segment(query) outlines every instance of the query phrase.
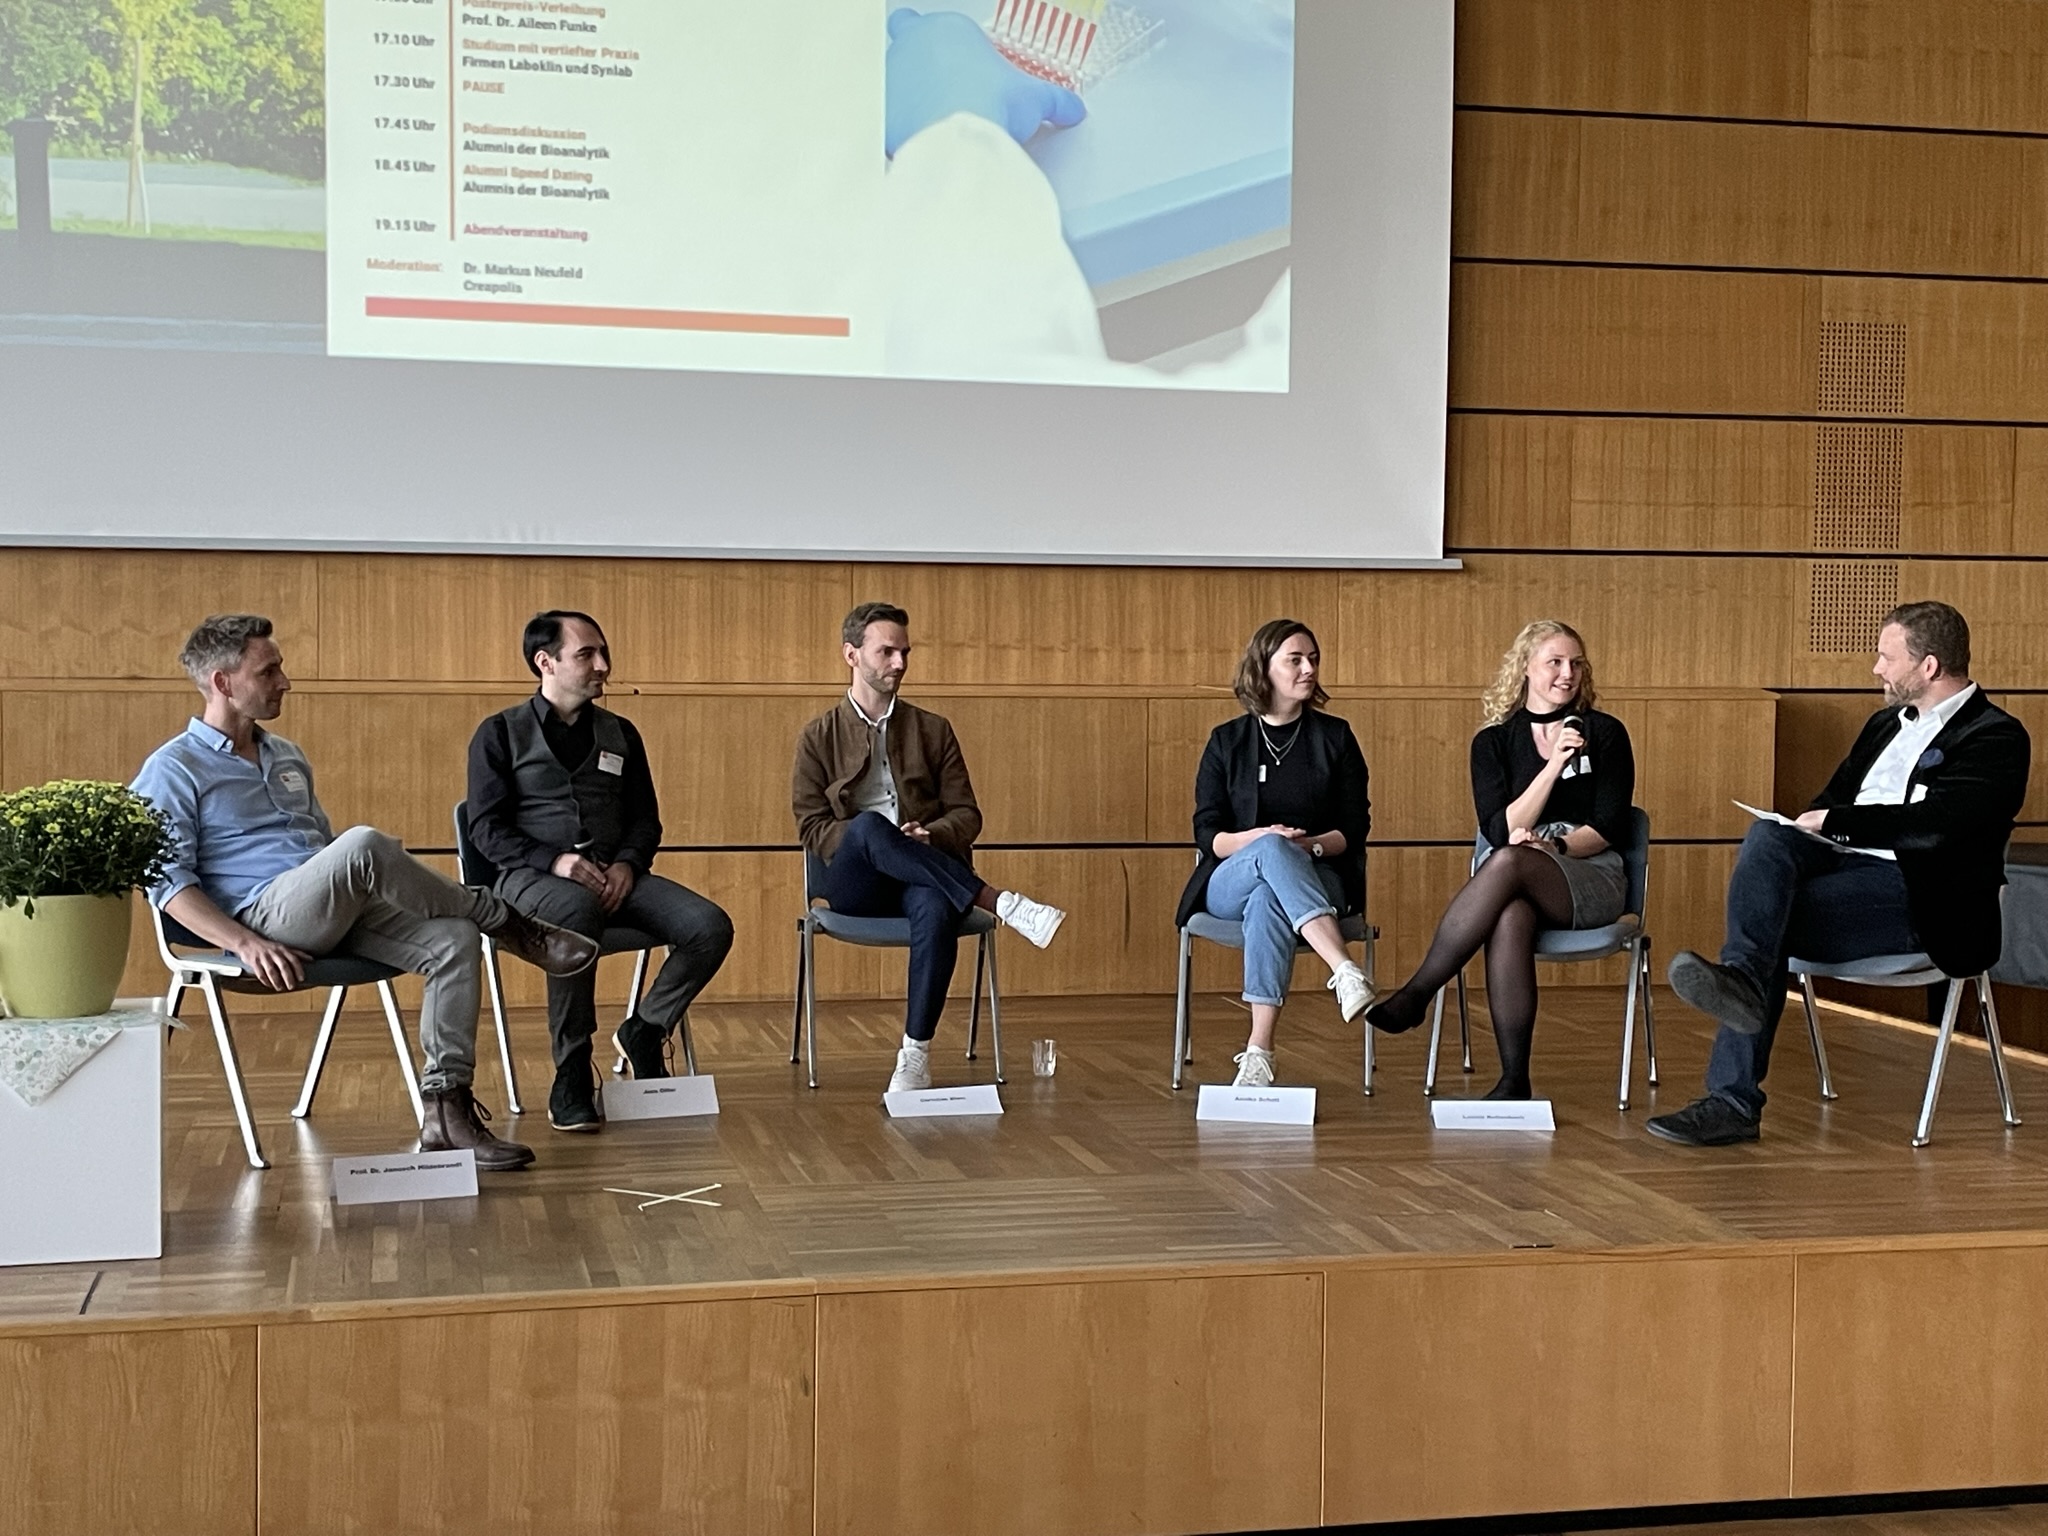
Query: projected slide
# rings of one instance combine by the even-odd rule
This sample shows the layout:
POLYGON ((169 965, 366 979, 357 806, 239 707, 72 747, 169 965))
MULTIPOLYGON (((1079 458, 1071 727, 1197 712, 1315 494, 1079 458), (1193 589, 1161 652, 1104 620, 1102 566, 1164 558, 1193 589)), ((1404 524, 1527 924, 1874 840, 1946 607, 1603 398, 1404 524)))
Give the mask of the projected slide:
POLYGON ((43 49, 57 128, 47 175, 53 223, 66 239, 40 293, 1 294, 12 339, 323 353, 343 357, 1269 391, 1289 386, 1295 0, 719 0, 329 0, 318 36, 311 0, 165 0, 148 8, 81 0, 75 48, 0 19, 0 48, 43 49), (139 88, 144 130, 123 140, 124 104, 108 81, 139 88))

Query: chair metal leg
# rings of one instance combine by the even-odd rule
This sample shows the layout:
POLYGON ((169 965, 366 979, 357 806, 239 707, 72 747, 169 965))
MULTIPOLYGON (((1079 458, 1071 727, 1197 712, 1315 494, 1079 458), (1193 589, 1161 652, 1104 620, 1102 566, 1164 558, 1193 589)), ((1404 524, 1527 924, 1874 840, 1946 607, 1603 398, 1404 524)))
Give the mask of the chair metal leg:
POLYGON ((424 1105, 417 1073, 392 982, 378 982, 378 990, 395 1050, 417 1123, 424 1125, 424 1105))
POLYGON ((1931 1063, 1919 1118, 1911 1144, 1916 1148, 1923 1148, 1931 1142, 1931 1127, 1938 1100, 1946 1063, 1958 1016, 1963 984, 1962 979, 1951 979, 1946 996, 1941 1023, 1931 1063))
POLYGON ((1436 1085, 1445 1003, 1445 988, 1439 988, 1433 1006, 1430 1039, 1426 1058, 1425 1077, 1423 1087, 1425 1097, 1433 1097, 1436 1085))
POLYGON ((805 1044, 809 1088, 816 1090, 817 1084, 815 1022, 815 972, 814 931, 806 920, 801 937, 802 965, 804 983, 802 993, 803 1032, 805 1044))
POLYGON ((1474 1070, 1471 1045, 1471 1033, 1468 989, 1463 967, 1456 977, 1456 987, 1461 1043, 1461 1071, 1469 1075, 1474 1070))
POLYGON ((1647 1082, 1652 1089, 1659 1085, 1653 1001, 1653 980, 1654 972, 1651 960, 1651 939, 1646 935, 1640 940, 1641 958, 1641 1003, 1643 1015, 1647 1063, 1647 1082))
POLYGON ((627 1011, 629 1017, 636 1014, 643 996, 651 951, 644 949, 636 952, 634 964, 629 984, 627 1011))
POLYGON ((807 971, 804 935, 806 924, 800 918, 797 923, 796 972, 793 994, 793 1004, 790 1061, 793 1065, 799 1061, 802 1037, 804 1000, 807 971))
POLYGON ((1979 1006, 1990 1051, 1992 1067, 2004 1124, 2009 1127, 2018 1127, 2021 1123, 2013 1098, 2001 1034, 1997 1019, 1992 985, 1988 973, 1982 973, 1976 979, 1979 1006))
POLYGON ((1191 1033, 1190 998, 1192 937, 1184 928, 1180 933, 1177 979, 1172 1069, 1170 1079, 1171 1088, 1177 1092, 1182 1085, 1184 1063, 1193 1059, 1191 1033))
POLYGON ((679 1018, 676 1029, 682 1048, 687 1075, 695 1077, 698 1073, 689 1015, 687 1008, 679 1018))
POLYGON ((300 1094, 290 1113, 294 1118, 303 1119, 308 1115, 321 1078, 333 1035, 348 988, 338 986, 330 989, 329 994, 303 1080, 300 1094))
POLYGON ((494 942, 489 936, 483 936, 482 941, 484 979, 491 1007, 506 1093, 508 1112, 515 1115, 524 1114, 518 1090, 515 1062, 509 1034, 508 1016, 494 942))
POLYGON ((988 967, 988 991, 991 1031, 994 1059, 994 1080, 998 1086, 1005 1084, 1003 1064, 999 986, 997 972, 997 952, 993 934, 984 937, 988 945, 987 959, 988 967))
POLYGON ((1376 1062, 1375 1031, 1360 1018, 1362 1037, 1362 1095, 1369 1098, 1373 1095, 1373 1081, 1376 1062))
POLYGON ((178 1011, 186 991, 190 990, 193 984, 184 980, 180 973, 173 973, 164 998, 163 1011, 167 1020, 178 1018, 178 1011))
POLYGON ((1635 1022, 1643 972, 1639 942, 1630 949, 1630 971, 1626 993, 1618 1101, 1618 1109, 1624 1113, 1629 1109, 1635 1022))
POLYGON ((211 973, 200 972, 200 984, 207 1003, 231 1098, 250 1165, 257 1169, 267 1169, 270 1165, 263 1156, 248 1105, 237 1053, 216 983, 211 973))
POLYGON ((1825 1047, 1819 1024, 1815 992, 1812 977, 1801 975, 1802 999, 1812 1052, 1815 1062, 1820 1094, 1823 1100, 1834 1101, 1838 1096, 1833 1086, 1825 1047))
POLYGON ((966 1060, 976 1060, 976 1053, 984 974, 992 933, 979 935, 977 943, 974 983, 970 996, 970 1016, 967 1037, 966 1060))

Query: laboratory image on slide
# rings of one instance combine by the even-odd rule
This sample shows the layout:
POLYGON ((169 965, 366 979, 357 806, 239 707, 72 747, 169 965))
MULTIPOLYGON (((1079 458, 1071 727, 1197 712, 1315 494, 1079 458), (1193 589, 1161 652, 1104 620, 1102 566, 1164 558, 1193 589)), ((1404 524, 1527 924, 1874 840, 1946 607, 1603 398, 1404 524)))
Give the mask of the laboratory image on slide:
POLYGON ((0 6, 0 230, 13 233, 0 241, 0 342, 324 352, 326 156, 323 6, 314 0, 21 0, 0 6))

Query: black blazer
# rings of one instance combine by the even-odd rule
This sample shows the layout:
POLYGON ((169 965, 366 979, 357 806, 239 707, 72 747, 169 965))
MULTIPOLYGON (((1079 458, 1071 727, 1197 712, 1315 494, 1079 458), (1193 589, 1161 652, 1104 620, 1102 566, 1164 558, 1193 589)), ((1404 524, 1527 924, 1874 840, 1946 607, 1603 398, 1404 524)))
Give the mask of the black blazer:
POLYGON ((1822 834, 1841 845, 1893 850, 1906 885, 1910 918, 1932 962, 1950 976, 1971 976, 1991 968, 2003 944, 1998 894, 2004 883, 2004 850, 2025 797, 2030 765, 2030 738, 2022 723, 1987 700, 1981 689, 1962 706, 1923 753, 1909 775, 1906 805, 1855 805, 1854 800, 1870 767, 1902 727, 1897 708, 1886 708, 1870 718, 1841 766, 1809 808, 1827 811, 1822 834), (1924 799, 1912 799, 1920 785, 1926 788, 1924 799))
MULTIPOLYGON (((1220 860, 1212 852, 1217 833, 1246 830, 1258 824, 1258 736, 1255 717, 1247 712, 1214 728, 1207 742, 1196 778, 1193 830, 1200 860, 1181 897, 1175 921, 1179 927, 1203 907, 1208 883, 1220 860)), ((1363 911, 1365 891, 1365 846, 1370 827, 1367 765, 1348 721, 1312 708, 1304 717, 1299 748, 1319 787, 1315 832, 1337 829, 1345 836, 1347 851, 1331 863, 1343 880, 1346 912, 1363 911)))

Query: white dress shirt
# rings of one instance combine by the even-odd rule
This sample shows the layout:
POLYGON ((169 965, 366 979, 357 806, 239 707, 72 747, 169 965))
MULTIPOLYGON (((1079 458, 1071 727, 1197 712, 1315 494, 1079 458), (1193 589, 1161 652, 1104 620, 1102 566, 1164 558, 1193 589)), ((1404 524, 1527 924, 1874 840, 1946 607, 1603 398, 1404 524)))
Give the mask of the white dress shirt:
MULTIPOLYGON (((1974 682, 1939 704, 1923 710, 1909 705, 1901 708, 1901 730, 1872 763, 1853 802, 1858 805, 1905 805, 1910 777, 1922 754, 1965 702, 1977 692, 1974 682)), ((1852 848, 1848 851, 1863 853, 1893 861, 1897 855, 1890 849, 1852 848)))
POLYGON ((902 825, 897 790, 887 756, 887 732, 896 701, 892 698, 888 708, 878 720, 868 717, 849 691, 848 699, 857 714, 869 727, 873 735, 870 767, 853 789, 850 797, 854 815, 874 810, 885 816, 892 825, 902 825))

